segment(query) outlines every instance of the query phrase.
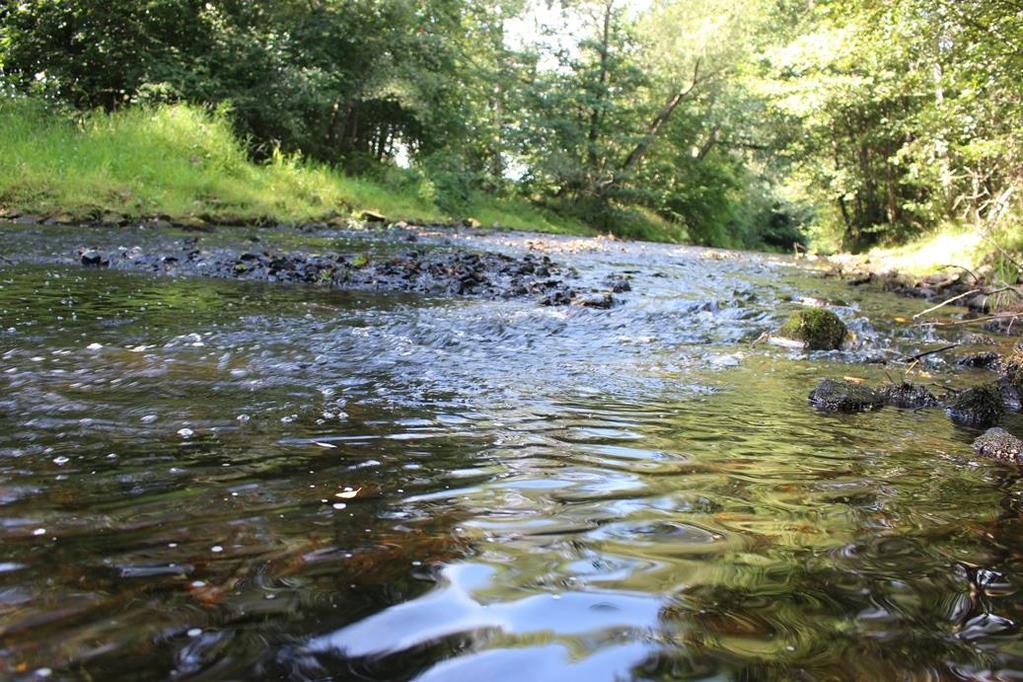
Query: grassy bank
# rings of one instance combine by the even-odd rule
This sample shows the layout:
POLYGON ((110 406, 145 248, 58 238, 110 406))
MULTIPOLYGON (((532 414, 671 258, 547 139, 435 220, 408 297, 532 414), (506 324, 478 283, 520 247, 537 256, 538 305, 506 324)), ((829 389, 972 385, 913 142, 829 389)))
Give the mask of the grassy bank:
POLYGON ((359 216, 364 210, 382 214, 389 219, 422 222, 453 222, 471 218, 483 225, 572 234, 594 234, 580 222, 537 209, 524 200, 477 196, 457 213, 441 210, 420 184, 404 182, 391 185, 348 176, 324 166, 278 155, 264 165, 251 162, 223 116, 184 105, 129 109, 112 115, 94 113, 74 121, 50 112, 30 101, 0 99, 0 138, 3 142, 4 163, 0 164, 0 207, 19 211, 46 214, 63 213, 84 221, 111 212, 127 216, 165 215, 175 219, 200 219, 212 222, 269 219, 282 222, 299 223, 335 216, 359 216))
POLYGON ((1021 273, 1012 261, 1020 261, 1019 255, 1023 250, 1023 232, 1013 219, 1008 219, 999 226, 989 229, 974 225, 958 224, 946 224, 903 245, 873 249, 862 256, 836 256, 837 260, 855 260, 878 272, 898 271, 903 273, 922 276, 952 267, 965 268, 1001 282, 1014 283, 1021 273))

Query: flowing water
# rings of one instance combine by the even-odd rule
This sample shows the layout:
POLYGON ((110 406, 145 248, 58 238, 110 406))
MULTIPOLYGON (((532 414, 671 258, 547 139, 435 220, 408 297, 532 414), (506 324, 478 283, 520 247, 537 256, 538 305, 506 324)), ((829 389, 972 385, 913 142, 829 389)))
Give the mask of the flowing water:
MULTIPOLYGON (((1017 471, 974 458, 968 446, 978 431, 953 426, 938 409, 824 416, 806 406, 807 391, 822 375, 884 379, 883 360, 934 347, 947 337, 899 322, 926 304, 855 289, 774 258, 667 246, 510 235, 425 237, 423 247, 447 248, 445 241, 513 253, 539 248, 594 282, 611 272, 631 271, 633 288, 613 310, 539 306, 532 300, 490 301, 133 274, 52 263, 75 243, 135 243, 142 234, 6 226, 0 239, 3 255, 28 254, 0 270, 0 679, 154 680, 301 679, 329 680, 1012 679, 1022 678, 1023 486, 1017 471), (829 297, 857 335, 849 351, 811 354, 751 342, 798 306, 799 296, 829 297)), ((927 382, 961 385, 985 379, 978 371, 956 371, 943 353, 929 358, 927 382)), ((386 239, 309 236, 309 246, 388 250, 386 239)), ((241 239, 245 231, 227 231, 208 239, 241 239)))

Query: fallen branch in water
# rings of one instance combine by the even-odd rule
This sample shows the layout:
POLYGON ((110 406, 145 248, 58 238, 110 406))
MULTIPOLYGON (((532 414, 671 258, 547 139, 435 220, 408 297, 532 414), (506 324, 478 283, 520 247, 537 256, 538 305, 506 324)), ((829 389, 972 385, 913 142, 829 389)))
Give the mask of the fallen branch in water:
POLYGON ((940 327, 959 326, 996 320, 1010 320, 1014 321, 1018 318, 1023 317, 1023 313, 1009 313, 1005 314, 996 314, 965 320, 960 320, 941 322, 919 322, 913 326, 929 326, 940 327))
POLYGON ((902 362, 911 363, 915 363, 927 356, 944 352, 956 348, 961 344, 958 343, 953 343, 940 348, 923 352, 904 358, 902 362))
POLYGON ((981 294, 986 297, 990 297, 1005 292, 1011 292, 1023 300, 1023 291, 1018 287, 1010 285, 1005 285, 999 288, 990 290, 986 290, 982 288, 975 288, 947 299, 931 307, 912 316, 912 319, 917 319, 956 301, 965 298, 974 294, 981 294))
POLYGON ((935 311, 955 301, 977 293, 982 293, 983 289, 973 289, 945 300, 940 303, 912 316, 912 319, 917 319, 922 316, 935 311))

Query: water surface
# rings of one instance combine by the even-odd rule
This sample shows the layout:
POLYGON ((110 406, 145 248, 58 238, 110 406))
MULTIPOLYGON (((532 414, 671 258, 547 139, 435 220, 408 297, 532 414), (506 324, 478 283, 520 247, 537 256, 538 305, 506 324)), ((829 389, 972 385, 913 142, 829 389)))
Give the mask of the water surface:
MULTIPOLYGON (((1021 479, 1014 470, 974 458, 968 446, 978 432, 952 425, 939 411, 884 410, 863 415, 821 416, 806 406, 806 393, 821 376, 852 376, 878 381, 903 370, 882 363, 939 345, 947 337, 900 322, 926 305, 823 280, 782 259, 659 245, 464 233, 423 238, 423 248, 451 248, 447 242, 519 254, 539 248, 594 283, 611 272, 631 272, 633 288, 612 311, 538 306, 533 300, 482 301, 84 270, 72 261, 73 245, 132 245, 185 236, 7 226, 0 233, 4 255, 22 255, 0 269, 0 679, 317 679, 322 680, 1015 679, 1023 676, 1021 479), (848 351, 808 354, 751 342, 798 306, 801 295, 831 299, 857 336, 848 351)), ((287 246, 384 253, 396 247, 371 234, 263 234, 287 246)), ((984 373, 957 371, 939 354, 912 378, 941 386, 982 382, 984 373)), ((206 239, 230 243, 248 232, 225 230, 206 239)))

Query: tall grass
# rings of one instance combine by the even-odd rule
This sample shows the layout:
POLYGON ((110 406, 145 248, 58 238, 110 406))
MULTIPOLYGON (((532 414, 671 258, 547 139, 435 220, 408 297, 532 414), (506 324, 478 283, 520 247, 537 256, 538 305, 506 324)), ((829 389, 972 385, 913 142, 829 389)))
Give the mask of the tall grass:
POLYGON ((251 162, 223 114, 181 104, 130 108, 113 114, 91 113, 74 120, 48 111, 37 102, 0 98, 0 138, 4 160, 0 165, 0 206, 29 212, 66 213, 85 219, 111 211, 129 216, 154 215, 211 220, 242 220, 269 219, 286 222, 301 222, 339 215, 357 215, 368 209, 394 220, 441 222, 473 218, 483 225, 579 234, 592 232, 580 222, 540 211, 525 201, 478 196, 466 207, 464 215, 449 215, 409 187, 391 186, 346 175, 322 165, 279 154, 263 165, 251 162))

